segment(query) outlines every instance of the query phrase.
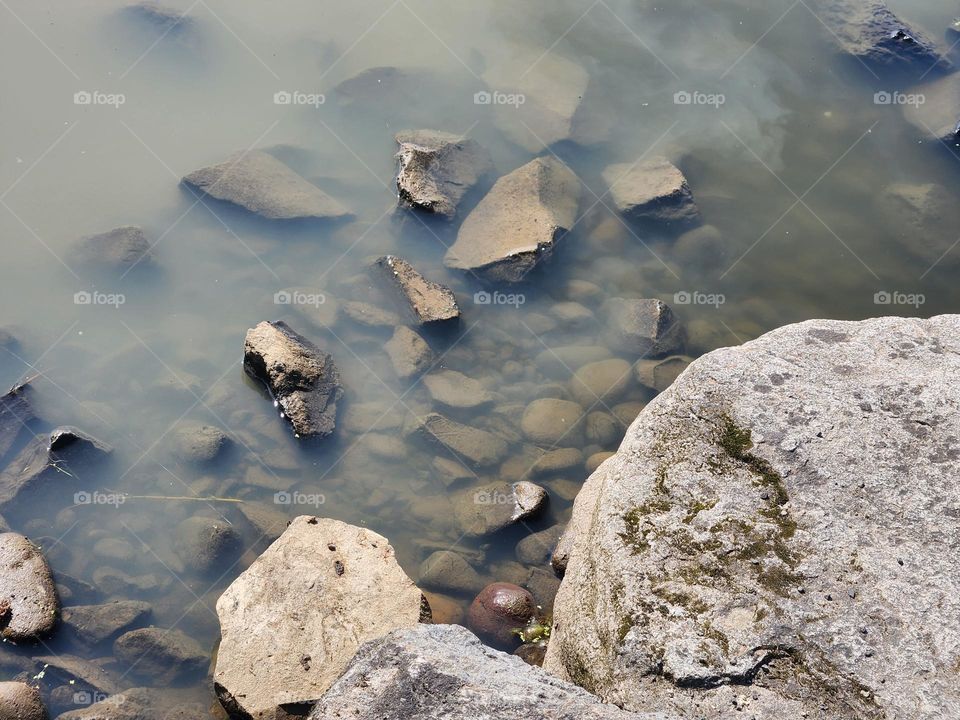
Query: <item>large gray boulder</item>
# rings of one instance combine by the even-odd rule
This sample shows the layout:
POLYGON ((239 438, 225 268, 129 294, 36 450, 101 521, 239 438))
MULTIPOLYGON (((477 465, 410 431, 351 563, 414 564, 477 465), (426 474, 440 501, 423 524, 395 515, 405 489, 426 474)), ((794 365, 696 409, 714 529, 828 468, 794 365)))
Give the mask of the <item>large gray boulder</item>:
POLYGON ((881 0, 819 0, 814 5, 831 38, 837 42, 843 52, 865 66, 871 73, 883 75, 908 75, 918 80, 932 72, 942 73, 951 69, 951 63, 939 53, 934 43, 904 22, 881 0))
POLYGON ((361 644, 399 628, 409 627, 429 618, 429 608, 420 591, 403 572, 387 539, 369 530, 331 519, 301 516, 293 520, 282 536, 233 582, 216 603, 222 636, 214 676, 216 693, 228 712, 254 719, 284 717, 281 711, 314 703, 342 673, 361 644))
POLYGON ((283 321, 261 323, 248 331, 245 337, 243 366, 248 375, 264 383, 281 409, 284 417, 290 422, 297 437, 325 437, 334 432, 338 402, 342 394, 339 372, 331 356, 321 351, 311 342, 293 330, 283 321))
POLYGON ((666 715, 629 713, 603 703, 583 690, 524 663, 521 659, 486 647, 467 629, 453 625, 424 625, 415 628, 395 631, 383 638, 364 644, 343 674, 314 708, 309 720, 522 720, 668 720, 666 715))
POLYGON ((221 163, 194 171, 182 178, 182 183, 192 190, 207 196, 236 205, 250 212, 271 220, 314 219, 343 219, 351 214, 341 204, 268 153, 256 150, 236 153, 221 163))
POLYGON ((399 167, 396 183, 401 203, 422 211, 452 218, 456 213, 458 204, 465 194, 474 187, 482 176, 492 168, 492 162, 487 152, 475 141, 451 134, 432 130, 414 130, 399 132, 395 137, 399 145, 397 156, 399 167))
POLYGON ((455 242, 446 253, 444 260, 445 266, 466 271, 493 282, 519 282, 540 262, 550 257, 556 243, 575 222, 581 191, 579 179, 567 166, 551 156, 537 158, 500 179, 463 222, 455 242))
POLYGON ((39 639, 51 633, 57 622, 59 611, 59 601, 49 565, 40 550, 24 536, 14 533, 1 533, 0 538, 0 635, 4 640, 27 641, 39 639))
POLYGON ((617 453, 592 475, 578 497, 558 554, 570 556, 554 609, 554 628, 544 667, 627 709, 676 711, 690 718, 938 718, 955 716, 960 698, 955 672, 960 637, 960 384, 960 316, 942 316, 928 320, 887 318, 857 322, 811 321, 778 329, 740 347, 718 350, 696 361, 640 414, 617 453))

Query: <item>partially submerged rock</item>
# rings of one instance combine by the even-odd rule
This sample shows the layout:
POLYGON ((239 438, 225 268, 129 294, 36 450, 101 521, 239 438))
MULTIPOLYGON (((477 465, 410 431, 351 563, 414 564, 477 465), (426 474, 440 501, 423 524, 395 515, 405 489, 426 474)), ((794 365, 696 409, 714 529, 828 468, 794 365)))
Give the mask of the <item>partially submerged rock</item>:
POLYGON ((152 611, 151 606, 146 602, 130 600, 124 600, 98 605, 75 606, 65 607, 62 614, 63 625, 85 644, 94 647, 115 639, 120 635, 148 621, 152 611))
POLYGON ((0 538, 0 637, 13 641, 29 641, 41 639, 52 631, 57 621, 59 612, 59 601, 49 566, 40 549, 24 536, 14 533, 1 533, 0 538))
POLYGON ((75 250, 78 260, 83 263, 102 266, 120 270, 126 270, 139 265, 148 266, 153 260, 151 253, 151 243, 141 228, 136 226, 122 226, 104 233, 87 236, 77 241, 75 250))
POLYGON ((543 487, 527 481, 520 481, 515 483, 503 482, 492 483, 479 488, 462 491, 452 498, 456 519, 463 533, 470 536, 482 536, 491 535, 515 524, 534 517, 543 510, 549 497, 543 487))
POLYGON ((385 343, 384 348, 390 360, 396 375, 402 380, 408 380, 428 370, 434 362, 434 353, 424 339, 413 330, 405 326, 398 326, 390 340, 385 343))
POLYGON ((53 499, 61 505, 89 502, 89 495, 82 485, 86 482, 91 490, 101 484, 91 476, 95 470, 99 469, 113 451, 110 447, 73 426, 60 426, 47 435, 39 436, 19 453, 0 475, 0 511, 13 515, 43 507, 53 499), (80 489, 79 496, 73 495, 80 489))
POLYGON ((244 369, 249 375, 265 384, 285 417, 290 422, 297 437, 325 437, 334 432, 338 402, 342 394, 339 372, 331 356, 321 351, 311 342, 297 333, 282 321, 262 322, 247 332, 244 348, 244 369))
POLYGON ((426 442, 442 447, 447 453, 469 465, 483 467, 498 463, 506 457, 509 447, 503 439, 487 431, 462 424, 436 413, 431 413, 418 421, 412 432, 426 442))
POLYGON ((458 320, 460 316, 460 310, 453 292, 450 288, 427 279, 417 271, 404 259, 389 255, 377 259, 376 265, 391 284, 392 288, 401 296, 408 306, 416 325, 435 325, 458 320))
POLYGON ((471 631, 487 643, 499 649, 515 649, 521 642, 518 632, 537 617, 538 609, 533 595, 525 589, 510 583, 499 582, 488 585, 474 599, 467 613, 467 624, 471 631))
POLYGON ((399 162, 399 169, 396 181, 401 203, 416 209, 450 218, 456 214, 458 204, 465 194, 473 188, 482 176, 492 168, 492 162, 487 152, 475 141, 451 134, 433 130, 412 130, 398 133, 395 137, 400 147, 396 156, 399 162))
POLYGON ((519 282, 540 262, 550 257, 557 242, 575 222, 581 191, 579 180, 568 167, 551 156, 536 159, 499 179, 490 191, 464 221, 455 242, 446 253, 444 260, 445 266, 467 271, 494 282, 519 282))
POLYGON ((216 693, 227 711, 245 717, 272 718, 309 709, 341 674, 361 644, 390 632, 429 619, 429 608, 420 591, 401 569, 387 539, 371 531, 330 519, 302 516, 294 519, 278 540, 232 583, 216 603, 222 635, 214 676, 216 693))
POLYGON ((0 720, 49 720, 38 689, 21 682, 0 682, 0 720))
POLYGON ((606 317, 606 326, 604 337, 607 345, 638 358, 654 358, 675 353, 682 348, 686 338, 684 327, 672 312, 671 308, 660 300, 654 299, 611 298, 604 305, 604 313, 606 317))
POLYGON ((636 715, 602 703, 585 691, 526 664, 522 660, 486 647, 465 628, 449 625, 426 625, 396 632, 363 645, 342 676, 319 702, 310 716, 311 720, 346 718, 353 720, 373 720, 411 718, 418 720, 477 720, 481 718, 506 720, 670 720, 662 715, 636 715))
POLYGON ((252 150, 235 154, 222 163, 200 169, 185 176, 181 181, 188 187, 206 196, 234 204, 262 217, 273 220, 312 219, 341 219, 350 215, 349 211, 319 188, 309 182, 271 155, 262 151, 252 150))
POLYGON ((630 220, 681 225, 693 224, 700 221, 700 215, 687 181, 682 172, 666 158, 658 157, 634 163, 625 163, 610 165, 603 171, 603 178, 609 189, 611 197, 617 210, 630 220))
POLYGON ((558 555, 570 551, 566 574, 554 607, 554 624, 545 667, 632 711, 654 709, 707 717, 740 717, 733 703, 759 720, 788 717, 876 718, 949 716, 960 701, 952 665, 960 615, 955 611, 960 565, 955 547, 960 528, 956 508, 960 416, 960 315, 922 319, 884 318, 859 322, 811 321, 778 329, 740 347, 718 350, 694 362, 672 386, 651 402, 632 426, 617 455, 599 468, 581 491, 558 555))
POLYGON ((952 64, 940 55, 935 44, 897 17, 882 0, 820 0, 818 14, 828 29, 830 35, 840 46, 843 52, 866 66, 870 72, 885 75, 913 75, 918 79, 934 70, 939 73, 951 70, 952 64))

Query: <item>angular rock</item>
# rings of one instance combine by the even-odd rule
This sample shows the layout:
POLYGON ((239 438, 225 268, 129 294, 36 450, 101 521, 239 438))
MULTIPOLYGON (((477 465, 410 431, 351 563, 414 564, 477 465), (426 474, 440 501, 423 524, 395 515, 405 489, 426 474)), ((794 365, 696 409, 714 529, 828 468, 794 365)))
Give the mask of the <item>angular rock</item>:
POLYGON ((423 377, 423 383, 434 402, 446 408, 456 410, 486 408, 493 403, 495 399, 493 395, 485 389, 481 383, 456 371, 450 370, 437 370, 423 377))
POLYGON ((186 186, 204 195, 239 206, 250 212, 271 220, 314 219, 341 219, 349 216, 350 212, 337 201, 272 156, 262 151, 253 150, 235 154, 222 163, 200 169, 185 176, 182 181, 186 186))
POLYGON ((396 181, 401 203, 423 211, 451 218, 455 216, 460 201, 492 167, 492 162, 487 152, 475 141, 451 134, 432 130, 403 131, 395 136, 400 147, 396 156, 399 162, 399 169, 396 181))
POLYGON ((699 222, 700 215, 686 179, 681 171, 666 158, 657 157, 634 164, 630 163, 615 164, 607 167, 603 173, 603 178, 608 187, 616 209, 631 220, 678 224, 689 224, 699 222))
MULTIPOLYGON (((40 507, 46 509, 49 501, 59 501, 60 506, 76 501, 74 494, 84 481, 90 481, 95 470, 102 466, 113 450, 106 445, 72 426, 62 426, 55 429, 48 435, 38 437, 21 451, 0 474, 0 511, 14 516, 40 507)), ((99 483, 93 482, 91 486, 96 487, 99 483)))
POLYGON ((0 720, 48 720, 48 716, 38 690, 22 682, 0 682, 0 720))
POLYGON ((182 701, 177 691, 165 691, 148 688, 131 688, 120 693, 114 694, 90 705, 63 713, 56 720, 192 720, 208 717, 210 713, 209 708, 199 703, 182 701))
POLYGON ((141 228, 134 226, 123 226, 104 233, 84 237, 77 242, 74 249, 79 261, 87 264, 104 266, 120 270, 126 270, 135 266, 148 265, 153 261, 151 253, 151 243, 141 228))
POLYGON ((385 637, 363 645, 342 676, 314 708, 309 720, 349 719, 354 720, 412 719, 423 720, 597 720, 677 720, 663 715, 633 714, 603 703, 585 691, 526 664, 521 659, 484 647, 478 638, 464 628, 451 625, 424 625, 412 629, 395 631, 385 637))
POLYGON ((547 492, 538 485, 525 481, 515 483, 503 482, 489 484, 480 488, 462 491, 453 497, 454 513, 462 531, 468 536, 482 536, 494 534, 516 523, 532 518, 542 511, 548 500, 547 492))
POLYGON ((13 449, 17 442, 27 431, 28 425, 35 417, 30 401, 31 389, 27 383, 12 388, 0 398, 0 464, 13 449))
POLYGON ((419 582, 420 586, 442 592, 448 592, 454 594, 470 594, 475 593, 483 586, 483 582, 476 570, 458 553, 450 551, 436 551, 421 563, 419 573, 419 582))
POLYGON ((694 360, 686 356, 673 356, 658 360, 639 360, 634 367, 634 373, 639 383, 656 391, 661 392, 668 388, 690 364, 694 360))
POLYGON ((311 342, 294 331, 282 321, 262 322, 247 332, 244 347, 244 369, 252 377, 266 384, 271 394, 282 410, 282 414, 290 422, 297 437, 325 437, 331 434, 335 427, 337 404, 342 394, 339 372, 331 356, 321 351, 311 342))
POLYGON ((758 720, 788 717, 875 718, 951 716, 960 701, 948 646, 960 633, 960 616, 954 610, 960 576, 958 494, 960 440, 960 315, 923 319, 884 318, 857 322, 815 320, 778 329, 742 346, 715 351, 695 361, 677 381, 649 404, 631 428, 617 455, 593 474, 577 498, 570 527, 560 545, 570 558, 554 610, 554 626, 544 668, 571 678, 608 701, 635 710, 651 709, 724 719, 746 715, 732 705, 740 702, 758 720))
POLYGON ((224 572, 243 550, 241 536, 234 528, 222 521, 201 517, 193 517, 183 521, 177 527, 175 531, 174 549, 187 568, 195 573, 206 574, 217 571, 224 572))
POLYGON ((581 65, 549 50, 526 46, 521 48, 509 49, 481 76, 491 90, 504 100, 494 103, 492 94, 483 95, 479 93, 474 101, 493 105, 496 124, 509 138, 532 153, 542 152, 545 147, 571 138, 577 134, 577 112, 589 82, 589 75, 581 65))
POLYGON ((446 253, 443 263, 448 267, 467 271, 493 282, 520 282, 540 262, 550 257, 555 245, 575 221, 581 192, 579 180, 568 167, 551 156, 536 159, 500 179, 463 222, 455 242, 446 253))
POLYGON ((387 539, 371 531, 330 519, 302 516, 294 519, 278 540, 232 583, 216 603, 222 635, 214 677, 216 693, 228 712, 254 718, 272 718, 283 709, 310 707, 340 675, 362 643, 399 628, 413 626, 430 615, 422 594, 400 568, 387 539))
POLYGON ((124 600, 98 605, 76 606, 64 607, 62 615, 63 625, 72 632, 85 644, 92 647, 114 640, 123 633, 147 623, 152 611, 150 604, 142 601, 124 600))
POLYGON ((383 347, 386 352, 398 377, 402 380, 408 380, 428 370, 434 362, 434 353, 424 339, 413 330, 405 326, 400 326, 395 329, 393 336, 383 347))
POLYGON ((407 304, 416 325, 436 325, 458 320, 460 316, 460 310, 453 292, 447 287, 429 280, 416 271, 407 261, 395 256, 388 255, 377 259, 376 265, 407 304))
POLYGON ((129 673, 140 677, 154 685, 163 686, 182 682, 193 683, 202 677, 208 663, 208 653, 192 638, 178 630, 150 627, 130 631, 117 638, 113 647, 114 654, 118 660, 127 665, 129 673))
POLYGON ((25 537, 15 533, 2 533, 0 537, 0 634, 5 640, 18 641, 29 641, 43 638, 52 631, 58 619, 59 602, 51 572, 46 560, 38 548, 25 537))
POLYGON ((244 503, 239 506, 238 510, 250 524, 258 535, 258 542, 271 543, 278 538, 287 527, 289 520, 287 515, 271 506, 257 503, 244 503))
POLYGON ((120 691, 121 678, 114 672, 103 667, 105 660, 93 661, 69 654, 61 653, 57 655, 33 656, 35 679, 42 680, 44 687, 51 689, 61 685, 68 685, 81 692, 85 691, 112 695, 120 691))
POLYGON ((439 446, 454 457, 472 466, 483 467, 498 463, 506 457, 509 447, 503 439, 487 431, 458 423, 437 413, 432 413, 419 420, 412 432, 427 443, 439 446))
POLYGON ((668 305, 657 299, 643 299, 611 298, 603 306, 606 319, 605 340, 608 345, 638 358, 657 357, 674 353, 681 349, 685 341, 685 330, 668 305))
POLYGON ((525 410, 521 419, 521 428, 526 436, 531 442, 549 446, 577 446, 582 442, 584 418, 583 408, 578 404, 570 401, 551 398, 544 398, 532 401, 525 410))
POLYGON ((844 53, 857 60, 875 74, 896 76, 909 75, 917 78, 934 70, 938 74, 951 70, 952 64, 940 55, 934 43, 906 24, 890 10, 886 3, 880 0, 820 0, 819 15, 844 53))

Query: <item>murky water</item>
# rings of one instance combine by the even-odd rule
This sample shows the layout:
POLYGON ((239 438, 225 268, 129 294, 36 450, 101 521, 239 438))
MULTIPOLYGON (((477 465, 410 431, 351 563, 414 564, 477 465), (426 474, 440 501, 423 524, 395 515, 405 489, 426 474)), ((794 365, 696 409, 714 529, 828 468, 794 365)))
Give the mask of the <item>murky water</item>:
MULTIPOLYGON (((814 317, 855 319, 884 314, 929 315, 958 309, 956 219, 947 211, 914 225, 893 219, 883 190, 894 183, 953 185, 960 166, 935 143, 923 142, 895 106, 875 103, 874 93, 894 89, 838 60, 830 33, 803 2, 502 2, 231 3, 214 0, 172 2, 191 19, 168 33, 104 0, 55 3, 0 1, 0 236, 3 248, 1 324, 19 340, 0 354, 0 380, 8 386, 30 376, 41 428, 73 424, 116 448, 110 469, 72 480, 42 511, 5 519, 42 545, 72 604, 134 598, 153 604, 152 624, 184 631, 212 650, 218 638, 215 599, 265 545, 237 501, 289 517, 312 512, 367 526, 389 537, 405 570, 416 580, 420 562, 434 549, 460 548, 486 578, 533 584, 549 605, 550 582, 537 585, 513 554, 517 539, 566 520, 585 467, 535 479, 550 491, 550 509, 533 523, 485 540, 466 539, 452 518, 449 496, 496 479, 519 480, 536 457, 517 426, 524 407, 536 397, 563 395, 573 369, 559 362, 556 348, 601 345, 598 307, 606 296, 657 297, 669 302, 688 327, 690 356, 748 340, 775 326, 814 317), (552 261, 518 289, 523 304, 477 304, 478 283, 440 263, 458 225, 395 211, 393 133, 414 126, 468 134, 490 150, 499 175, 552 151, 575 169, 585 186, 580 218, 552 261), (511 441, 510 461, 447 486, 433 463, 439 452, 405 437, 403 427, 432 406, 422 383, 398 381, 382 348, 391 330, 365 327, 335 313, 337 304, 353 300, 392 306, 366 272, 372 258, 395 252, 456 291, 465 315, 458 331, 427 335, 444 366, 479 380, 499 397, 492 410, 458 416, 511 441), (259 321, 282 319, 334 355, 346 393, 337 433, 316 447, 300 447, 241 367, 243 334, 259 321), (474 104, 486 68, 518 49, 558 54, 581 65, 591 77, 578 114, 579 140, 538 149, 535 136, 513 143, 490 106, 474 104), (251 147, 265 148, 349 207, 357 219, 341 224, 273 225, 212 201, 199 202, 177 184, 181 175, 251 147), (601 177, 604 167, 648 154, 667 154, 683 169, 715 240, 682 240, 630 228, 615 217, 601 177), (79 263, 72 245, 79 236, 139 224, 155 242, 155 263, 127 273, 96 272, 79 263), (243 553, 204 575, 190 571, 175 550, 178 524, 195 515, 232 524, 243 539, 243 553), (170 442, 188 422, 220 426, 234 442, 215 463, 199 467, 178 460, 170 442), (361 87, 347 103, 332 88, 361 71, 378 65, 404 68, 412 82, 361 87), (325 95, 316 106, 275 104, 275 92, 325 95), (276 304, 275 293, 293 289, 324 304, 276 304), (127 575, 126 585, 101 582, 106 567, 127 575), (576 321, 562 303, 576 298, 587 308, 576 321), (599 289, 587 294, 572 281, 593 282, 599 289), (90 92, 93 102, 78 105, 74 94, 90 92)), ((135 672, 58 632, 40 647, 10 650, 16 656, 70 654, 105 662, 121 687, 145 683, 135 672)), ((957 8, 947 0, 889 3, 938 41, 957 8)), ((614 399, 588 408, 628 422, 653 393, 634 383, 614 399)), ((613 438, 579 445, 586 455, 615 449, 625 426, 613 438)), ((183 679, 203 702, 213 702, 206 677, 183 679)), ((496 177, 466 199, 466 212, 496 177)))

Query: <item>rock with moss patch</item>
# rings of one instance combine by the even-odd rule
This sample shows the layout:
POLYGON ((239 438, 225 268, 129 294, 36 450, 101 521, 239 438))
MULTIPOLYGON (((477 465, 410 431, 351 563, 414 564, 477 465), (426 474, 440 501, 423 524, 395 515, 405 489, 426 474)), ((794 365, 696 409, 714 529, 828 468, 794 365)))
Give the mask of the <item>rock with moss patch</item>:
POLYGON ((555 623, 544 667, 627 709, 690 713, 708 717, 827 717, 863 720, 885 717, 944 717, 960 703, 950 649, 960 635, 960 560, 955 550, 960 530, 957 512, 960 388, 951 380, 960 374, 960 316, 942 316, 928 320, 888 318, 858 322, 813 321, 781 328, 741 347, 718 350, 696 361, 640 414, 617 453, 592 475, 577 499, 570 524, 554 557, 567 569, 554 609, 555 623))

